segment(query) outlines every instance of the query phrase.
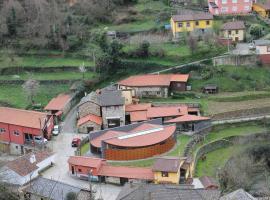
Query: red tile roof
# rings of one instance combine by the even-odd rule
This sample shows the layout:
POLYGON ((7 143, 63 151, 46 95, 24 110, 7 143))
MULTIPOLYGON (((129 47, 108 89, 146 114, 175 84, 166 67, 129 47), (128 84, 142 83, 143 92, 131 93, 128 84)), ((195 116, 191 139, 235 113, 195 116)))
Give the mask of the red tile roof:
POLYGON ((168 87, 172 81, 183 82, 187 82, 188 78, 189 78, 189 74, 161 74, 159 75, 142 75, 132 76, 124 80, 118 82, 119 85, 131 86, 136 87, 157 86, 166 86, 168 87))
POLYGON ((183 115, 188 114, 188 107, 186 106, 163 106, 161 107, 152 107, 147 110, 147 117, 148 119, 152 118, 165 117, 175 116, 179 116, 183 115))
POLYGON ((40 119, 41 121, 41 126, 43 129, 45 121, 48 115, 47 113, 38 112, 34 111, 18 109, 5 107, 0 107, 0 122, 9 124, 27 127, 32 128, 40 129, 40 119))
POLYGON ((184 115, 179 117, 166 121, 166 123, 177 123, 186 122, 197 121, 201 121, 210 120, 210 118, 201 116, 191 115, 184 115))
POLYGON ((147 119, 147 111, 133 111, 135 112, 130 112, 130 120, 131 122, 146 121, 147 119))
POLYGON ((12 170, 18 174, 22 176, 25 176, 33 172, 39 168, 37 165, 39 163, 53 155, 54 154, 50 153, 43 151, 44 152, 40 152, 30 153, 20 157, 12 161, 8 162, 7 167, 12 170), (35 155, 36 162, 31 163, 30 161, 30 157, 33 155, 35 155))
POLYGON ((106 160, 98 158, 91 157, 79 156, 70 156, 68 160, 68 163, 74 165, 88 167, 94 168, 98 168, 100 167, 102 163, 106 162, 106 160))
POLYGON ((99 125, 102 125, 102 118, 98 116, 91 114, 88 115, 83 117, 78 120, 77 125, 78 126, 79 126, 85 123, 90 121, 95 123, 99 125))
POLYGON ((140 111, 144 111, 151 107, 153 105, 150 103, 146 103, 142 104, 134 104, 126 105, 125 110, 127 112, 140 111))
POLYGON ((45 110, 63 110, 67 103, 71 100, 71 96, 67 94, 59 94, 59 95, 51 100, 44 109, 45 110))
POLYGON ((156 144, 161 142, 164 141, 169 138, 175 133, 176 127, 175 125, 166 126, 156 125, 151 124, 151 126, 147 126, 144 124, 135 129, 128 132, 113 131, 109 131, 91 141, 91 145, 92 145, 99 148, 101 147, 101 141, 104 141, 105 143, 117 146, 128 147, 142 147, 156 144), (141 133, 145 131, 153 131, 147 133, 141 134, 141 133))
POLYGON ((149 168, 130 167, 118 166, 103 165, 100 169, 98 173, 98 175, 103 176, 114 177, 118 177, 132 179, 152 180, 154 179, 154 175, 151 169, 149 168))

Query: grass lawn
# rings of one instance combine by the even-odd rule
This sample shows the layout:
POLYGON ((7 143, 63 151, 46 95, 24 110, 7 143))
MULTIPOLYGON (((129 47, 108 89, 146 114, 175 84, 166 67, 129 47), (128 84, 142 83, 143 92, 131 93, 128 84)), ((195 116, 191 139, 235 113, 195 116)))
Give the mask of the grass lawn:
POLYGON ((190 141, 191 137, 186 135, 177 135, 177 140, 179 144, 177 146, 174 150, 168 153, 168 156, 183 156, 185 148, 188 142, 190 141))
MULTIPOLYGON (((0 102, 5 102, 11 105, 12 106, 19 108, 26 108, 28 104, 27 99, 21 86, 19 85, 0 85, 0 102)), ((66 84, 59 84, 55 85, 41 85, 39 91, 37 95, 34 99, 36 103, 41 103, 42 106, 45 106, 51 99, 52 98, 56 96, 60 93, 68 91, 70 86, 66 84)))
MULTIPOLYGON (((15 76, 13 75, 0 75, 0 80, 26 80, 30 78, 31 76, 33 79, 40 80, 72 80, 82 79, 82 73, 78 72, 71 72, 65 71, 67 72, 61 72, 43 73, 21 73, 15 76)), ((95 74, 92 72, 86 72, 84 76, 86 80, 89 79, 91 79, 95 77, 95 74)))
POLYGON ((198 177, 205 176, 210 176, 214 178, 218 177, 216 176, 219 169, 221 169, 230 158, 231 156, 236 154, 240 152, 240 150, 244 147, 240 146, 231 146, 227 148, 222 148, 211 152, 206 155, 206 159, 205 161, 199 160, 196 167, 196 174, 194 174, 198 177))
POLYGON ((266 131, 266 128, 261 125, 259 125, 252 123, 243 123, 245 124, 237 125, 231 125, 230 127, 222 129, 223 130, 217 131, 213 131, 207 135, 206 136, 204 141, 196 145, 193 150, 194 153, 202 146, 208 143, 224 138, 237 135, 245 135, 257 133, 261 132, 266 131))
POLYGON ((84 61, 85 66, 94 66, 93 62, 86 59, 71 58, 61 57, 48 57, 44 56, 40 57, 34 56, 16 56, 13 61, 7 56, 6 55, 2 55, 1 57, 0 55, 0 68, 3 67, 23 66, 34 67, 44 67, 73 66, 79 66, 83 64, 84 61))
POLYGON ((82 156, 86 154, 90 149, 90 143, 89 142, 85 144, 81 147, 81 154, 82 156))
MULTIPOLYGON (((190 82, 194 91, 200 91, 202 87, 208 84, 214 84, 218 86, 221 92, 231 92, 250 91, 268 89, 270 89, 269 85, 270 81, 270 70, 267 68, 252 67, 248 67, 240 66, 242 67, 228 66, 220 66, 216 67, 213 67, 214 72, 207 72, 211 77, 200 80, 191 79, 190 82)), ((199 76, 204 73, 202 69, 197 72, 199 76)))

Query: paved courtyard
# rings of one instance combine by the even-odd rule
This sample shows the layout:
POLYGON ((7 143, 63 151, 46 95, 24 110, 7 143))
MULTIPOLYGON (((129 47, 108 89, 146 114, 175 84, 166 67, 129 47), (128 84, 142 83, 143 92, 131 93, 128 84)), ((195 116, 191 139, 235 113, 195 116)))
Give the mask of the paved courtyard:
MULTIPOLYGON (((70 156, 74 155, 74 151, 77 149, 71 147, 71 142, 74 137, 82 138, 87 136, 87 134, 77 134, 75 130, 73 130, 75 122, 74 114, 76 117, 75 109, 72 110, 67 117, 68 121, 64 121, 62 125, 63 125, 62 133, 55 137, 50 142, 50 146, 56 154, 55 162, 55 166, 54 166, 47 170, 42 174, 46 178, 53 179, 62 182, 75 186, 86 188, 89 188, 89 182, 73 178, 69 176, 68 171, 68 166, 67 161, 70 156), (72 120, 69 119, 74 119, 72 120)), ((96 192, 96 197, 98 198, 102 197, 105 200, 115 200, 120 191, 122 187, 109 184, 99 184, 93 183, 93 187, 96 192)))

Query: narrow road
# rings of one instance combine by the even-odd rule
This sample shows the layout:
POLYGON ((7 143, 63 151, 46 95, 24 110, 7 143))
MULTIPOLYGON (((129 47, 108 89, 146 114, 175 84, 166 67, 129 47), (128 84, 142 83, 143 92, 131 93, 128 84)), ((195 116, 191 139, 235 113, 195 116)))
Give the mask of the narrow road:
POLYGON ((270 115, 263 115, 261 116, 257 116, 247 117, 239 118, 231 119, 217 120, 212 122, 213 125, 216 125, 230 123, 234 123, 245 122, 259 120, 265 119, 269 119, 270 117, 270 115))
MULTIPOLYGON (((78 187, 89 189, 89 182, 73 178, 69 174, 69 170, 68 161, 69 157, 74 155, 76 148, 71 147, 71 140, 75 137, 83 138, 88 136, 88 134, 78 134, 76 128, 76 117, 77 109, 76 111, 77 105, 66 115, 65 119, 61 124, 62 128, 61 133, 57 136, 52 138, 49 145, 55 154, 55 165, 47 170, 43 172, 42 176, 49 179, 53 179, 62 182, 78 187)), ((105 200, 114 200, 117 196, 121 190, 122 187, 108 184, 99 184, 93 183, 93 188, 96 193, 97 198, 101 197, 105 200)))

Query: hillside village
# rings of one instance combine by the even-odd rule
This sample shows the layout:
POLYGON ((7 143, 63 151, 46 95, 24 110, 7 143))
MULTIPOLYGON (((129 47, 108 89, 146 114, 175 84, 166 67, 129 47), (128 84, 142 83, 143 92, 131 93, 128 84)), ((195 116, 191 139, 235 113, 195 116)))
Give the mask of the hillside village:
POLYGON ((111 0, 33 1, 2 0, 0 4, 0 180, 0 200, 173 200, 231 200, 270 199, 269 177, 270 127, 270 0, 111 0))

